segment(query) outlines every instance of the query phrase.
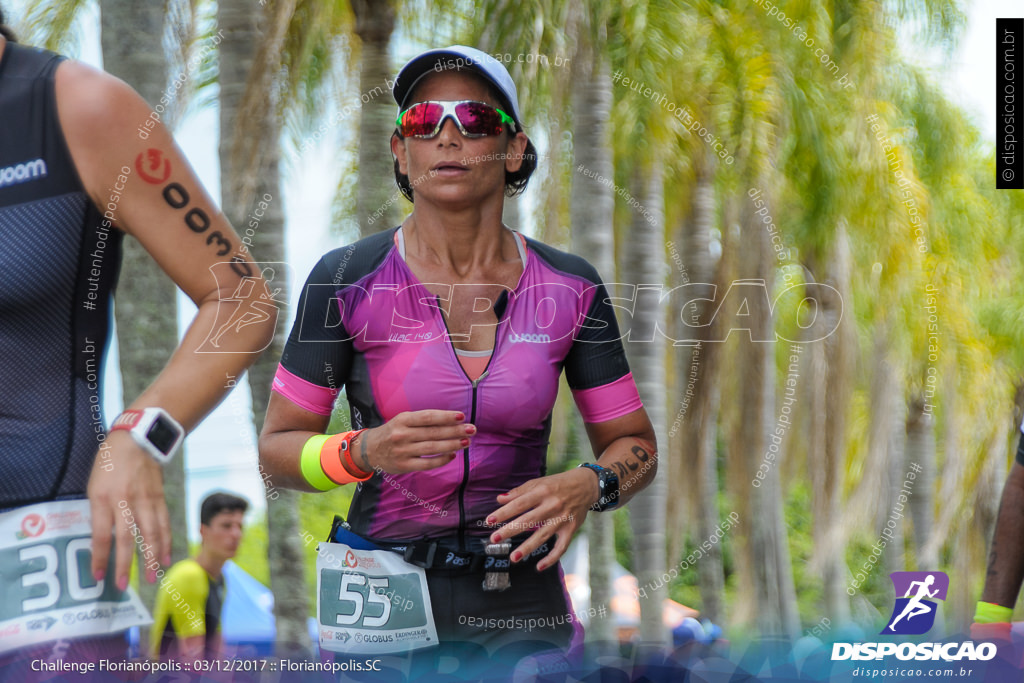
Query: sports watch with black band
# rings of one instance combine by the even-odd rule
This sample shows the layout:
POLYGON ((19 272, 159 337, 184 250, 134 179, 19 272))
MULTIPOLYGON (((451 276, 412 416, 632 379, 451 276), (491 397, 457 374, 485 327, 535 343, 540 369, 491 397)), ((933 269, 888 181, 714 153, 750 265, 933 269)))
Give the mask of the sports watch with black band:
POLYGON ((125 410, 112 424, 110 432, 121 430, 129 431, 134 440, 155 459, 162 464, 168 464, 185 436, 184 428, 161 408, 150 407, 139 410, 135 409, 125 410))
POLYGON ((589 509, 600 512, 613 508, 619 503, 619 481, 618 476, 613 470, 605 468, 593 463, 584 463, 578 466, 587 468, 595 472, 598 477, 600 495, 598 501, 589 509))

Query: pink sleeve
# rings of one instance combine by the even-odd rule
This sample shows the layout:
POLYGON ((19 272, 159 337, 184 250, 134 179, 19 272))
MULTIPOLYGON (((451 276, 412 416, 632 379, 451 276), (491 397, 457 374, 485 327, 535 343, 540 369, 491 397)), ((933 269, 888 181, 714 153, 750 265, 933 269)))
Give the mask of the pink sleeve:
POLYGON ((585 423, 596 423, 608 421, 625 415, 643 407, 632 374, 628 373, 619 379, 604 385, 588 389, 572 391, 575 400, 585 423))
POLYGON ((298 406, 308 411, 321 415, 327 416, 331 414, 337 394, 337 390, 327 387, 323 387, 304 380, 279 365, 272 384, 272 389, 298 406))

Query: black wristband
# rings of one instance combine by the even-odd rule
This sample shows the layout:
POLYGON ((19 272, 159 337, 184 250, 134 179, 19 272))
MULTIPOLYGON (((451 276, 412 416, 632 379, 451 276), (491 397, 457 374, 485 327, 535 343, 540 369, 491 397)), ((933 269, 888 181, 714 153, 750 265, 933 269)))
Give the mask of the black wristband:
POLYGON ((605 468, 592 463, 583 463, 577 467, 592 469, 598 477, 599 491, 599 499, 589 510, 601 512, 615 507, 619 502, 619 482, 618 477, 613 470, 605 468))

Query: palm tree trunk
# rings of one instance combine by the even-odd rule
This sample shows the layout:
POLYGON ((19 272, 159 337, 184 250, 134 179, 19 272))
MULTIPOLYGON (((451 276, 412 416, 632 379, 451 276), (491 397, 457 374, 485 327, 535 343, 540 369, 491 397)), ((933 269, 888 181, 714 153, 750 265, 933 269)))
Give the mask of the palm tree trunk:
POLYGON ((719 310, 722 299, 730 284, 740 277, 739 251, 743 243, 740 227, 742 199, 733 195, 722 195, 722 253, 719 265, 719 279, 723 289, 716 292, 714 310, 720 332, 718 337, 727 341, 719 343, 723 360, 721 364, 720 377, 721 396, 719 406, 721 431, 725 439, 726 451, 725 465, 728 494, 741 521, 734 533, 736 594, 729 611, 730 621, 739 624, 750 624, 756 619, 759 605, 754 577, 756 563, 761 560, 751 554, 751 520, 754 514, 751 495, 752 477, 748 463, 747 444, 743 443, 740 430, 742 398, 742 386, 746 379, 741 374, 736 358, 739 354, 738 335, 730 333, 727 338, 724 331, 732 329, 734 322, 729 310, 719 310))
POLYGON ((614 201, 613 189, 582 173, 587 171, 591 176, 598 174, 606 179, 614 179, 614 168, 610 137, 610 120, 612 101, 612 85, 608 60, 602 56, 588 76, 577 78, 574 96, 574 153, 577 171, 574 177, 571 196, 572 238, 573 251, 590 261, 606 281, 613 281, 615 276, 614 201))
MULTIPOLYGON (((719 334, 720 325, 707 319, 714 308, 699 300, 680 312, 670 303, 670 315, 679 316, 676 339, 697 339, 695 346, 681 345, 676 347, 678 412, 680 419, 679 437, 670 444, 668 472, 662 475, 672 482, 672 490, 691 492, 690 496, 668 496, 669 528, 674 530, 669 539, 669 559, 674 562, 682 553, 683 529, 687 527, 685 515, 688 510, 693 514, 695 532, 699 542, 711 537, 719 523, 718 506, 719 493, 716 442, 720 391, 717 378, 721 344, 707 341, 719 334)), ((711 284, 717 280, 716 267, 710 248, 715 206, 713 173, 709 155, 705 155, 705 161, 698 166, 690 203, 691 211, 683 226, 681 261, 685 272, 680 273, 683 283, 711 284)), ((719 624, 725 616, 723 559, 721 544, 715 543, 697 565, 702 616, 719 624)), ((676 428, 673 420, 670 435, 676 428)))
POLYGON ((887 491, 888 483, 885 473, 890 471, 890 437, 893 428, 892 423, 900 395, 896 388, 897 380, 890 348, 890 322, 884 319, 876 322, 873 338, 871 378, 869 392, 869 422, 866 453, 862 470, 863 474, 844 511, 843 524, 846 529, 856 529, 866 525, 870 528, 875 528, 880 520, 884 523, 889 512, 886 508, 887 497, 878 495, 880 491, 887 491))
MULTIPOLYGON (((826 367, 825 381, 823 387, 825 412, 824 441, 820 466, 812 463, 811 471, 820 474, 814 486, 814 531, 816 540, 820 542, 831 532, 839 518, 846 449, 846 417, 849 409, 857 344, 856 329, 850 324, 843 325, 844 301, 853 302, 851 270, 852 260, 845 222, 840 221, 836 228, 826 270, 828 283, 835 289, 820 288, 822 311, 820 332, 815 339, 825 336, 824 343, 814 342, 815 352, 823 350, 826 367)), ((845 544, 825 555, 822 578, 826 614, 840 624, 849 619, 849 602, 846 590, 845 544)), ((808 407, 814 409, 815 403, 808 407)))
MULTIPOLYGON (((168 276, 153 264, 153 259, 137 240, 124 240, 120 279, 122 295, 116 297, 115 312, 124 400, 126 404, 138 397, 162 370, 178 345, 177 312, 177 288, 168 276)), ((101 0, 101 43, 105 70, 120 78, 133 87, 151 105, 158 102, 167 82, 167 62, 162 48, 165 15, 162 3, 140 3, 129 0, 101 0)), ((171 525, 173 562, 188 556, 187 518, 185 488, 185 453, 183 449, 163 470, 163 486, 171 525)), ((140 580, 140 595, 145 604, 154 604, 156 587, 140 580)), ((134 159, 125 159, 127 165, 134 166, 134 159)))
POLYGON ((886 502, 876 530, 880 532, 892 514, 904 514, 896 525, 892 538, 885 547, 883 559, 887 572, 906 570, 906 539, 905 535, 907 508, 896 509, 899 493, 905 482, 908 463, 906 456, 906 406, 903 383, 897 374, 892 385, 894 394, 891 404, 895 407, 891 420, 887 449, 888 449, 886 476, 887 480, 883 498, 886 502))
MULTIPOLYGON (((612 87, 609 62, 602 56, 591 72, 578 78, 574 96, 576 104, 574 151, 576 164, 610 178, 614 177, 610 139, 610 115, 612 99, 612 87)), ((594 266, 605 281, 613 281, 615 276, 613 211, 614 197, 611 189, 578 172, 573 179, 571 197, 572 251, 586 259, 594 266)), ((614 532, 610 515, 590 514, 585 524, 589 545, 589 576, 592 606, 610 605, 612 593, 610 569, 614 562, 614 532)), ((613 619, 598 619, 590 622, 587 632, 588 643, 609 644, 615 640, 613 619)))
MULTIPOLYGON (((761 634, 795 636, 800 632, 783 510, 783 495, 780 472, 784 461, 784 448, 779 448, 777 456, 770 464, 760 486, 753 486, 748 540, 750 557, 753 561, 753 575, 757 608, 756 620, 761 634)), ((774 342, 753 340, 740 336, 737 375, 742 379, 740 417, 737 429, 740 443, 747 462, 748 481, 752 481, 769 451, 769 434, 775 430, 776 413, 774 342)), ((768 234, 754 212, 752 202, 744 202, 741 211, 741 232, 743 245, 738 254, 739 276, 746 280, 764 282, 771 294, 774 260, 768 234)), ((775 338, 768 295, 747 296, 745 323, 754 339, 766 340, 775 338)), ((753 185, 759 187, 771 186, 764 182, 753 185)))
POLYGON ((906 450, 908 463, 918 463, 923 469, 917 475, 914 492, 909 501, 909 505, 913 522, 914 547, 917 567, 937 567, 939 559, 937 555, 927 556, 924 553, 929 531, 934 527, 934 495, 936 460, 933 421, 931 414, 924 410, 925 405, 922 397, 918 396, 909 401, 906 428, 906 450))
MULTIPOLYGON (((830 524, 833 520, 833 508, 838 502, 827 489, 828 474, 827 455, 827 436, 829 412, 827 406, 828 389, 827 380, 829 368, 826 343, 807 343, 804 355, 806 377, 802 396, 807 402, 808 424, 807 434, 808 444, 805 455, 812 493, 812 511, 813 525, 812 534, 815 548, 822 548, 829 542, 830 524)), ((835 552, 830 551, 821 556, 815 567, 821 574, 824 586, 825 613, 834 619, 836 614, 829 605, 831 595, 830 570, 835 570, 835 552)), ((809 332, 809 338, 818 339, 826 323, 823 316, 817 315, 809 332)), ((839 581, 845 577, 841 573, 839 581)))
MULTIPOLYGON (((1007 476, 1008 466, 1005 456, 988 458, 983 465, 978 484, 974 491, 975 496, 973 506, 975 523, 978 531, 986 544, 990 543, 994 533, 1001 492, 1007 476)), ((997 421, 995 428, 1002 438, 1000 447, 1003 453, 1016 453, 1019 441, 1022 437, 1019 427, 1024 409, 1024 385, 1019 378, 1014 385, 1012 412, 1009 405, 1005 410, 995 413, 1009 416, 1008 422, 997 421), (1007 435, 1007 424, 1012 425, 1007 435)), ((988 552, 987 545, 983 553, 987 558, 988 552)))
MULTIPOLYGON (((965 416, 961 405, 959 368, 955 362, 949 362, 938 372, 942 379, 941 391, 944 420, 944 429, 941 437, 944 456, 941 470, 934 479, 941 483, 937 499, 945 502, 929 531, 928 538, 922 553, 926 557, 937 557, 948 539, 954 535, 954 530, 961 513, 960 506, 951 502, 962 500, 961 492, 968 480, 971 459, 966 446, 963 442, 962 425, 965 416)), ((915 481, 914 496, 918 494, 918 481, 915 481)))
MULTIPOLYGON (((951 541, 948 547, 955 548, 953 563, 958 582, 971 586, 980 585, 983 581, 984 565, 978 562, 978 558, 986 558, 990 549, 991 534, 979 500, 975 498, 974 505, 968 495, 963 504, 972 514, 957 516, 956 538, 951 541)), ((999 501, 1000 487, 1005 481, 1005 433, 997 422, 989 426, 988 435, 981 447, 983 462, 976 483, 965 487, 974 491, 976 496, 988 494, 991 500, 999 501), (1003 475, 997 480, 990 475, 998 470, 1003 475)), ((953 619, 947 619, 947 626, 953 632, 968 632, 973 619, 977 596, 970 591, 957 591, 951 596, 953 619)), ((923 569, 937 565, 927 564, 919 557, 916 564, 923 569)), ((917 485, 923 485, 920 479, 922 472, 918 476, 917 485)))
MULTIPOLYGON (((589 513, 585 524, 588 543, 588 556, 590 592, 590 609, 600 609, 607 606, 609 618, 591 619, 585 633, 586 641, 600 648, 602 652, 606 650, 610 651, 617 637, 614 617, 610 606, 613 593, 612 588, 612 568, 616 562, 614 546, 614 530, 612 517, 608 514, 589 513)), ((581 420, 577 417, 578 426, 582 427, 581 420)))
MULTIPOLYGON (((275 93, 264 65, 256 63, 256 53, 263 37, 261 27, 275 10, 275 2, 269 2, 264 16, 245 0, 221 0, 218 4, 218 24, 224 35, 220 48, 220 128, 222 132, 219 150, 221 169, 223 210, 233 226, 244 226, 254 206, 243 198, 243 188, 252 187, 255 199, 267 205, 253 235, 244 233, 258 262, 278 264, 275 270, 264 267, 264 274, 278 301, 288 301, 287 278, 281 267, 284 261, 284 219, 279 167, 281 130, 276 108, 275 93), (244 131, 238 124, 241 105, 248 85, 265 90, 265 108, 245 119, 257 129, 244 131), (263 145, 257 168, 237 168, 233 160, 253 157, 237 154, 235 145, 240 140, 263 145)), ((309 612, 298 517, 298 493, 278 488, 267 501, 268 547, 272 591, 274 595, 278 654, 309 651, 310 644, 306 622, 309 612)), ((284 316, 279 314, 273 343, 248 372, 254 421, 257 433, 261 430, 269 398, 271 384, 286 333, 284 316)))
MULTIPOLYGON (((648 215, 633 210, 622 271, 625 282, 639 286, 631 324, 631 332, 625 345, 628 360, 642 400, 652 422, 659 443, 665 444, 666 352, 665 337, 655 330, 666 321, 661 297, 665 274, 664 227, 664 182, 660 162, 655 162, 636 173, 633 190, 648 215)), ((659 465, 663 469, 646 490, 630 502, 630 521, 633 532, 634 568, 639 585, 649 585, 666 571, 665 538, 667 483, 669 476, 667 464, 663 458, 659 465)), ((664 646, 669 645, 669 635, 662 621, 664 595, 660 594, 641 601, 640 639, 645 645, 664 646)))
POLYGON ((394 127, 395 107, 388 83, 393 74, 388 55, 391 36, 394 29, 396 12, 394 0, 350 0, 355 18, 355 31, 361 41, 360 68, 360 97, 359 152, 357 209, 362 237, 397 224, 399 216, 398 203, 387 203, 394 193, 392 160, 388 142, 394 127), (379 211, 383 211, 383 217, 373 217, 379 211))

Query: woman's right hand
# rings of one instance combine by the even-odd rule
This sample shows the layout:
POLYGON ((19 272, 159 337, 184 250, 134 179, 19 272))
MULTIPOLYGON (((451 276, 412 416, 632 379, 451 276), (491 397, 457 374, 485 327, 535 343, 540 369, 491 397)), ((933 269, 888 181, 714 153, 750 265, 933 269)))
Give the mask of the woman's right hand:
POLYGON ((463 412, 436 410, 422 410, 400 413, 383 425, 364 431, 353 443, 354 460, 367 471, 381 471, 392 474, 429 470, 446 465, 456 457, 456 451, 468 446, 472 437, 476 432, 476 426, 466 423, 466 416, 463 412))

